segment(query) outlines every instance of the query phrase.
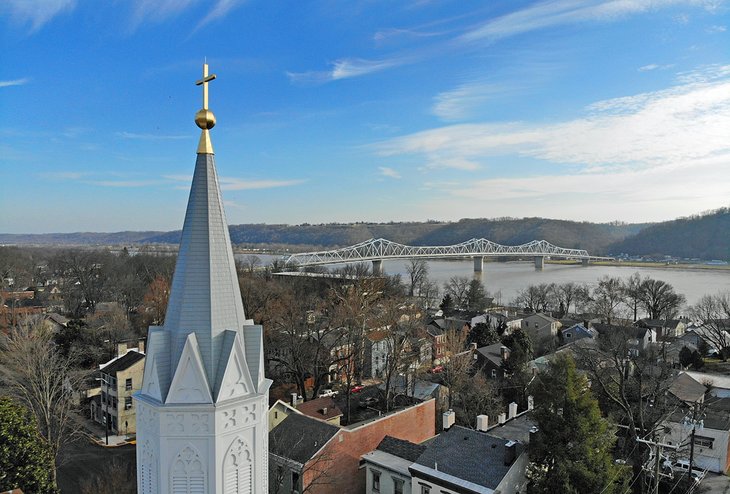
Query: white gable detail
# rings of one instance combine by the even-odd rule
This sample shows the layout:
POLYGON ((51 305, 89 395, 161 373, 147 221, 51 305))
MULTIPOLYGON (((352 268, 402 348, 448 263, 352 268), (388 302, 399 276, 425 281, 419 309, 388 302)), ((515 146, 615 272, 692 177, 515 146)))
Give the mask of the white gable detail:
POLYGON ((167 397, 166 404, 176 404, 213 403, 208 382, 203 365, 195 333, 190 333, 187 337, 185 343, 179 362, 170 386, 170 390, 167 397))
POLYGON ((159 382, 159 371, 157 367, 155 355, 151 355, 144 368, 143 385, 143 393, 150 397, 162 402, 164 401, 161 392, 159 382))
POLYGON ((228 361, 223 376, 221 385, 217 395, 217 403, 230 399, 248 395, 255 391, 246 363, 242 341, 240 334, 236 332, 232 347, 228 357, 228 361))

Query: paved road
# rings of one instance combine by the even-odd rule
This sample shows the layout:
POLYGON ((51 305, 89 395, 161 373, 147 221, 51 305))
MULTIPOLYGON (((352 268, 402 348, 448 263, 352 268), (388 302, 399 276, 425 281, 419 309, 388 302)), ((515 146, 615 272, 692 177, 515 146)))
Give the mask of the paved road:
POLYGON ((69 461, 62 465, 58 473, 58 482, 62 494, 79 493, 83 481, 91 478, 112 461, 116 459, 123 468, 134 478, 136 457, 134 445, 128 445, 108 448, 96 445, 87 439, 81 439, 69 446, 68 455, 69 461))
POLYGON ((730 494, 730 477, 723 475, 708 473, 700 485, 704 489, 702 494, 730 494))

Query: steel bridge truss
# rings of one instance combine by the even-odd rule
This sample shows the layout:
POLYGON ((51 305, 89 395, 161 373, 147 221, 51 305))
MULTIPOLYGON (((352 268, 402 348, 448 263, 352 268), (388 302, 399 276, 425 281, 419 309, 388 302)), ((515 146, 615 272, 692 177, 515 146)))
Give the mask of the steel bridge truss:
POLYGON ((592 256, 584 249, 570 249, 556 246, 544 240, 534 240, 525 244, 514 246, 509 246, 498 244, 486 239, 472 239, 458 244, 446 246, 408 246, 380 238, 359 243, 352 246, 334 250, 294 254, 285 259, 285 264, 292 264, 300 266, 306 266, 394 259, 424 258, 473 257, 496 257, 500 256, 523 257, 555 257, 567 259, 590 260, 602 260, 611 258, 592 256))

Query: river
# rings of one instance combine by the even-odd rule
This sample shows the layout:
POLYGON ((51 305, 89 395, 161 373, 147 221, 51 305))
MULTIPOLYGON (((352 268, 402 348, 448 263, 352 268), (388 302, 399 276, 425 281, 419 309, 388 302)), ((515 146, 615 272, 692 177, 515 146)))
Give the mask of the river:
MULTIPOLYGON (((428 260, 429 278, 441 287, 453 276, 476 277, 481 280, 489 293, 502 303, 510 303, 515 297, 518 291, 531 284, 575 282, 595 285, 599 279, 605 276, 627 278, 637 271, 642 277, 649 277, 671 283, 677 292, 685 295, 688 305, 695 304, 701 296, 730 290, 730 270, 608 266, 591 265, 584 267, 578 265, 546 264, 543 270, 536 270, 532 262, 485 262, 482 273, 474 273, 472 259, 455 260, 428 260)), ((386 274, 400 274, 405 282, 408 278, 406 267, 408 260, 389 260, 382 263, 386 274)), ((278 256, 268 255, 257 255, 265 265, 278 256)), ((244 260, 248 254, 236 254, 237 260, 244 260)))

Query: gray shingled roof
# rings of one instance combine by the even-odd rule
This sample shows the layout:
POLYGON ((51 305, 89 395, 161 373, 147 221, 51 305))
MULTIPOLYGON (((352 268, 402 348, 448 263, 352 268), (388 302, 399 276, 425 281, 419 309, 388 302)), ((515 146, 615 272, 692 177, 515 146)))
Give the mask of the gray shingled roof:
POLYGON ((137 362, 145 358, 145 354, 130 350, 124 355, 107 364, 101 368, 101 372, 110 375, 114 375, 119 371, 127 369, 137 362))
POLYGON ((376 449, 380 450, 410 461, 415 462, 422 453, 426 450, 426 446, 413 443, 409 441, 395 438, 391 436, 385 436, 376 449))
MULTIPOLYGON (((421 455, 415 463, 431 469, 437 470, 440 478, 444 480, 449 476, 480 486, 495 489, 507 473, 511 467, 504 464, 505 445, 507 441, 487 434, 458 426, 454 426, 428 443, 426 451, 421 455)), ((523 452, 525 446, 518 444, 517 456, 523 452)))
POLYGON ((311 418, 305 415, 292 413, 269 433, 269 452, 278 456, 304 464, 314 456, 340 429, 337 427, 323 421, 311 418))

